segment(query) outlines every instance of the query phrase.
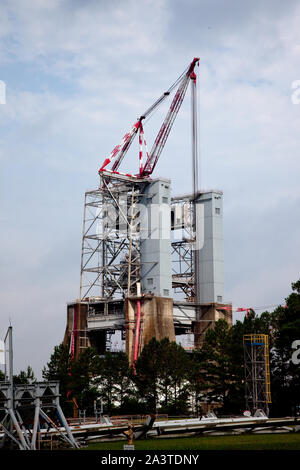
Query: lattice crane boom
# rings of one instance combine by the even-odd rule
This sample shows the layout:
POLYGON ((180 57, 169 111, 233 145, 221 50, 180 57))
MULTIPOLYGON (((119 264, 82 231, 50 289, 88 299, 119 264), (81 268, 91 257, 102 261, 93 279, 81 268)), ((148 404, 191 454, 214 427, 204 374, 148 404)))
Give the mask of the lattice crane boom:
MULTIPOLYGON (((132 127, 130 131, 124 135, 119 145, 115 147, 109 156, 105 160, 99 171, 99 174, 105 171, 109 171, 113 173, 118 173, 118 169, 125 155, 133 141, 138 131, 140 132, 139 174, 134 176, 141 178, 149 177, 152 173, 158 161, 166 142, 176 117, 182 104, 190 80, 195 80, 196 77, 194 71, 196 64, 199 63, 199 58, 194 58, 190 65, 183 73, 160 98, 157 99, 155 103, 146 110, 132 127), (165 119, 159 131, 149 154, 146 152, 147 157, 144 167, 142 164, 142 144, 146 144, 142 122, 146 118, 163 102, 170 93, 179 83, 179 85, 171 104, 165 119), (106 170, 106 166, 113 162, 111 170, 106 170)), ((125 174, 129 176, 134 175, 125 174)))
POLYGON ((142 176, 146 176, 150 175, 153 171, 157 163, 172 128, 173 124, 181 106, 186 93, 187 88, 189 84, 195 66, 199 59, 195 58, 188 69, 184 76, 174 97, 166 117, 159 131, 152 148, 149 157, 146 162, 142 172, 142 176))

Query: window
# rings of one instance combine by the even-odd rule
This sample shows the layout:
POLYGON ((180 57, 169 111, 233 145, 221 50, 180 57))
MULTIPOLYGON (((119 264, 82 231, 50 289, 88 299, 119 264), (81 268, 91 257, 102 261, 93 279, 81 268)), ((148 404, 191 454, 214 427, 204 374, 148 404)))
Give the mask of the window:
POLYGON ((163 203, 168 204, 168 197, 162 197, 162 201, 163 203))
POLYGON ((220 214, 220 208, 217 208, 216 206, 215 211, 216 214, 220 214))
POLYGON ((222 302, 222 296, 217 296, 217 300, 218 302, 222 302))
POLYGON ((169 296, 169 289, 163 289, 163 292, 164 296, 169 296))
POLYGON ((147 279, 148 285, 151 285, 152 287, 153 283, 153 278, 149 278, 147 279))

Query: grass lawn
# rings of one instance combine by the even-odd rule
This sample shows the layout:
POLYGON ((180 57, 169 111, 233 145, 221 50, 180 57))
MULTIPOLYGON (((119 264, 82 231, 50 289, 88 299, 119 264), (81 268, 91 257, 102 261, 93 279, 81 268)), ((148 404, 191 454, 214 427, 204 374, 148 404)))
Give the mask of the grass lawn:
MULTIPOLYGON (((135 450, 226 450, 300 450, 300 433, 293 433, 291 434, 259 434, 255 435, 251 434, 247 435, 192 437, 150 439, 137 441, 134 442, 135 450)), ((116 441, 114 442, 89 443, 88 447, 82 448, 82 450, 123 450, 123 445, 127 443, 124 441, 116 441)))

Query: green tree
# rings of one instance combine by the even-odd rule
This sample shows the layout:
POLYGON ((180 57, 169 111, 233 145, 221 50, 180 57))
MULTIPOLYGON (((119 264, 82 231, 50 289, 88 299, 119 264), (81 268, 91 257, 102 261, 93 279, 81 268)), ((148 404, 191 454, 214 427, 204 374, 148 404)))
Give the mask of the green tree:
POLYGON ((60 346, 55 346, 54 351, 50 358, 50 360, 44 368, 42 374, 44 379, 48 381, 52 380, 56 380, 60 382, 61 405, 64 411, 68 415, 72 415, 74 404, 74 398, 80 409, 86 409, 90 413, 93 407, 93 403, 97 396, 98 392, 91 382, 93 377, 96 373, 99 361, 99 357, 93 348, 87 348, 79 355, 77 359, 73 359, 69 353, 69 348, 63 344, 58 345, 60 346))
POLYGON ((99 357, 95 349, 90 347, 82 351, 76 360, 71 361, 70 372, 70 390, 69 397, 75 398, 76 402, 80 410, 86 410, 87 414, 93 414, 94 402, 98 396, 97 388, 93 385, 92 380, 97 372, 99 361, 99 357))
POLYGON ((72 388, 71 380, 71 367, 73 362, 69 353, 69 348, 62 343, 59 345, 54 347, 54 351, 51 356, 50 360, 47 364, 43 369, 42 374, 44 380, 49 381, 54 380, 59 382, 59 388, 61 397, 60 399, 60 403, 65 414, 68 415, 72 415, 73 406, 70 402, 70 392, 72 388))
POLYGON ((154 338, 152 338, 149 343, 145 346, 136 362, 134 379, 139 395, 144 403, 146 408, 146 412, 154 413, 157 411, 159 392, 158 384, 160 375, 162 359, 160 353, 160 346, 158 341, 154 338))
POLYGON ((273 336, 274 336, 274 351, 273 353, 271 374, 272 411, 274 415, 278 416, 295 414, 300 412, 300 369, 299 364, 293 364, 292 357, 293 352, 292 345, 295 340, 300 340, 300 279, 292 285, 292 292, 286 299, 286 307, 279 306, 273 313, 275 325, 273 336))
POLYGON ((189 399, 191 410, 193 412, 198 416, 202 413, 202 407, 201 402, 205 401, 206 398, 207 382, 203 367, 204 355, 203 351, 199 350, 194 350, 190 358, 190 364, 188 370, 188 374, 189 388, 190 392, 189 399))
POLYGON ((147 408, 147 412, 156 412, 162 404, 162 411, 176 414, 186 412, 188 407, 188 391, 189 383, 187 379, 188 373, 188 359, 187 354, 182 347, 166 338, 158 342, 154 337, 143 349, 141 354, 136 363, 135 368, 136 373, 134 378, 140 397, 144 401, 147 408))
POLYGON ((205 381, 202 385, 202 393, 206 395, 206 400, 210 403, 221 403, 223 412, 234 412, 233 407, 232 398, 240 395, 241 391, 243 376, 243 370, 242 366, 243 356, 239 357, 238 361, 234 360, 233 349, 233 330, 224 319, 216 321, 214 328, 207 331, 202 348, 199 355, 202 373, 205 377, 205 381))
POLYGON ((15 384, 32 384, 36 382, 36 380, 35 375, 31 366, 28 366, 26 370, 27 371, 22 371, 22 369, 18 375, 14 375, 13 380, 15 384))
POLYGON ((172 414, 182 414, 188 412, 189 400, 189 390, 188 373, 190 362, 186 351, 179 345, 175 342, 171 342, 166 338, 161 341, 159 345, 161 361, 159 379, 159 390, 163 395, 163 399, 160 400, 162 407, 162 411, 172 414))
POLYGON ((104 357, 99 359, 95 373, 95 377, 93 381, 94 386, 97 387, 98 393, 108 413, 112 413, 115 409, 121 412, 126 412, 126 403, 129 404, 134 394, 132 389, 131 372, 129 366, 127 355, 123 352, 113 353, 107 352, 104 357))

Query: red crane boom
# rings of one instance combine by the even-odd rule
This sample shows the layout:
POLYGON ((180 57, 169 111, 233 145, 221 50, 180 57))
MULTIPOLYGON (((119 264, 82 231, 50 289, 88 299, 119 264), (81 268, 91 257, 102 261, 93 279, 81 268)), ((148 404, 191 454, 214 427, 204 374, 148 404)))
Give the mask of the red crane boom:
POLYGON ((196 79, 194 69, 197 63, 199 63, 200 58, 194 58, 190 65, 169 89, 143 114, 133 126, 129 132, 125 134, 119 145, 115 147, 109 156, 104 162, 99 171, 99 173, 106 171, 118 174, 118 169, 125 155, 133 141, 138 131, 140 131, 140 151, 139 156, 140 166, 138 175, 125 174, 128 176, 135 176, 141 178, 145 178, 151 175, 158 161, 166 142, 176 117, 182 104, 187 89, 190 81, 196 79), (152 113, 166 98, 170 93, 179 83, 179 85, 171 104, 165 119, 159 131, 149 154, 147 153, 147 157, 144 167, 142 164, 142 143, 146 145, 142 123, 142 121, 152 113), (112 169, 107 171, 106 166, 113 161, 112 169))

